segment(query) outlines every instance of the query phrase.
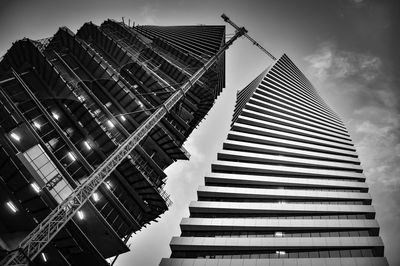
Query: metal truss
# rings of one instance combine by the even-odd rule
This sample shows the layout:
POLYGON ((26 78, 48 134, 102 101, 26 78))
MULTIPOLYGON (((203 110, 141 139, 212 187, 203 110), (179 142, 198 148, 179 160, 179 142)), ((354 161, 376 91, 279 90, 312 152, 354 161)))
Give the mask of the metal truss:
MULTIPOLYGON (((248 32, 246 32, 242 35, 245 37, 256 46, 260 49, 272 59, 275 61, 276 60, 277 60, 275 56, 274 56, 267 50, 263 47, 257 42, 246 33, 248 32)), ((224 20, 224 21, 228 23, 232 26, 237 30, 241 29, 232 21, 231 21, 229 17, 224 14, 221 15, 221 16, 224 20)))
POLYGON ((246 28, 236 28, 236 32, 234 36, 223 45, 218 52, 205 63, 205 65, 196 72, 177 90, 150 116, 115 150, 100 166, 61 203, 20 243, 17 249, 6 256, 0 263, 2 265, 26 265, 36 257, 64 227, 74 216, 83 205, 88 201, 91 196, 107 178, 133 150, 139 143, 160 121, 173 107, 190 89, 219 58, 220 55, 238 38, 247 33, 246 28))

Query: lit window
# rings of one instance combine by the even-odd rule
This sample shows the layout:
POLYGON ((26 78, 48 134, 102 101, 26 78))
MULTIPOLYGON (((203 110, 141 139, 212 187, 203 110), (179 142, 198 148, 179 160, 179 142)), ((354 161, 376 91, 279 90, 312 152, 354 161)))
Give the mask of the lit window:
POLYGON ((85 144, 86 149, 91 150, 92 149, 88 142, 89 141, 84 141, 84 146, 85 144))
POLYGON ((41 253, 41 256, 44 262, 47 262, 47 257, 45 253, 41 253))
POLYGON ((107 189, 111 190, 111 184, 109 182, 105 182, 105 186, 106 184, 107 189))
POLYGON ((76 159, 73 153, 72 152, 68 152, 68 157, 73 161, 77 160, 76 159))
POLYGON ((122 121, 126 121, 126 118, 122 115, 120 116, 122 121))
POLYGON ((115 125, 111 122, 113 121, 108 120, 107 123, 110 128, 113 128, 114 126, 115 125))
POLYGON ((138 85, 136 84, 134 85, 133 86, 134 89, 138 88, 138 85))
POLYGON ((144 104, 140 101, 138 101, 139 106, 142 108, 144 107, 144 104))
POLYGON ((276 254, 281 255, 286 255, 286 252, 284 251, 276 251, 276 254))
POLYGON ((56 113, 53 112, 52 115, 55 120, 59 120, 60 116, 56 113))
POLYGON ((68 134, 66 135, 73 135, 74 131, 74 129, 70 127, 71 128, 68 128, 64 131, 68 134))
POLYGON ((99 196, 98 193, 95 192, 92 196, 93 200, 96 202, 100 201, 99 200, 99 196))
POLYGON ((34 182, 30 184, 33 189, 36 193, 40 193, 40 188, 37 183, 34 182))
POLYGON ((78 211, 77 214, 79 219, 82 220, 84 219, 84 213, 82 211, 78 211))
POLYGON ((275 237, 283 237, 284 235, 284 233, 282 232, 275 232, 275 237))
POLYGON ((9 209, 14 213, 16 213, 18 210, 14 204, 10 201, 9 200, 6 204, 9 209))
POLYGON ((10 134, 10 137, 17 141, 20 141, 20 136, 17 134, 13 132, 13 133, 10 134))
POLYGON ((78 96, 78 99, 82 102, 86 101, 85 100, 85 97, 83 96, 78 96))
POLYGON ((38 122, 34 121, 33 123, 34 127, 35 127, 40 130, 41 126, 38 122))

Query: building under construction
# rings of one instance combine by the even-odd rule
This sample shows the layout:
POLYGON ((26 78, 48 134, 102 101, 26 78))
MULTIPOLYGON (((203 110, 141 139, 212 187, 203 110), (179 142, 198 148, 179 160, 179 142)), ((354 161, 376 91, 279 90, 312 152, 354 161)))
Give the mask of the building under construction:
MULTIPOLYGON (((75 34, 65 27, 60 28, 53 37, 37 41, 26 39, 15 42, 0 61, 0 171, 0 260, 18 247, 19 243, 65 199, 109 156, 174 92, 210 59, 225 44, 225 26, 131 26, 108 19, 100 26, 89 23, 84 24, 75 34)), ((131 235, 159 217, 172 204, 163 188, 166 180, 164 169, 179 159, 188 159, 189 155, 181 145, 207 113, 225 85, 225 58, 222 54, 218 60, 153 129, 107 179, 43 251, 32 261, 36 265, 108 265, 112 260, 106 260, 129 250, 126 244, 131 235)))

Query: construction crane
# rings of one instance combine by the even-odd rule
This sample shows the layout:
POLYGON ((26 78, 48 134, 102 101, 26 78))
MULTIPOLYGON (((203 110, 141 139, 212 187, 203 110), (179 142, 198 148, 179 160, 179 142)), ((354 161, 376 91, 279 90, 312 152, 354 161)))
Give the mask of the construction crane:
POLYGON ((133 150, 139 143, 157 124, 190 89, 232 44, 236 40, 243 35, 245 36, 273 59, 276 60, 273 56, 250 37, 248 36, 247 31, 244 27, 239 27, 235 24, 223 13, 222 18, 236 29, 235 35, 224 44, 214 56, 213 56, 197 71, 150 116, 106 159, 103 163, 60 204, 23 240, 21 242, 16 250, 8 254, 0 263, 0 265, 14 266, 19 265, 28 265, 64 227, 68 221, 70 221, 83 205, 88 201, 91 196, 124 159, 128 157, 133 150))
MULTIPOLYGON (((259 48, 271 58, 271 59, 276 60, 276 57, 275 57, 268 51, 252 38, 247 34, 247 30, 243 35, 244 36, 252 42, 253 44, 259 48)), ((229 19, 229 17, 224 14, 221 15, 221 16, 224 21, 228 23, 232 26, 237 30, 238 30, 241 28, 238 26, 233 22, 229 19)))

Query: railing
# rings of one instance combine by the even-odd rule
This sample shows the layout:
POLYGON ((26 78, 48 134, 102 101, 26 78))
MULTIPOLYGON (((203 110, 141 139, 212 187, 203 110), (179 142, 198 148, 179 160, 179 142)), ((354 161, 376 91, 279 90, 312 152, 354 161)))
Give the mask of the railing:
POLYGON ((156 175, 155 171, 148 165, 147 161, 142 158, 139 154, 134 151, 131 154, 132 158, 132 162, 154 189, 156 189, 159 194, 163 199, 166 203, 166 206, 169 207, 172 205, 172 201, 170 200, 170 196, 166 191, 162 189, 160 180, 156 175))
MULTIPOLYGON (((122 38, 116 34, 118 31, 112 31, 109 27, 102 30, 106 34, 112 37, 112 38, 121 49, 126 52, 129 57, 135 62, 143 67, 146 71, 151 73, 155 77, 156 77, 159 84, 163 87, 172 92, 176 90, 176 88, 170 84, 175 84, 176 82, 166 74, 159 70, 157 68, 151 61, 151 59, 144 59, 141 55, 142 50, 137 48, 133 48, 133 46, 123 41, 129 37, 122 38), (161 78, 162 75, 165 79, 161 78), (168 81, 164 80, 167 79, 168 81)), ((189 159, 190 155, 188 151, 181 146, 180 149, 185 155, 189 159)), ((143 42, 138 38, 135 39, 146 47, 150 47, 144 42, 143 42)), ((180 130, 175 126, 171 124, 178 131, 180 130)), ((179 146, 178 144, 175 145, 179 146)))
MULTIPOLYGON (((124 140, 121 133, 116 129, 112 128, 108 128, 104 125, 111 121, 100 111, 96 111, 100 109, 97 105, 86 92, 83 88, 81 88, 83 82, 76 74, 72 73, 75 77, 71 76, 69 72, 73 70, 66 70, 63 65, 58 63, 54 64, 54 63, 59 61, 53 61, 53 63, 61 73, 60 76, 69 84, 73 87, 72 91, 77 98, 81 101, 83 105, 94 118, 94 119, 115 144, 117 146, 121 145, 124 140)), ((169 199, 169 195, 162 189, 157 184, 159 181, 157 177, 154 177, 154 171, 142 157, 138 153, 132 158, 132 162, 141 173, 146 179, 157 191, 164 200, 165 200, 168 207, 172 205, 172 201, 169 199)), ((60 61, 62 60, 61 56, 55 52, 57 56, 60 61)))
MULTIPOLYGON (((177 66, 179 70, 188 76, 192 76, 198 69, 195 70, 191 69, 190 70, 182 63, 181 63, 179 58, 164 50, 156 45, 152 42, 142 42, 143 45, 152 50, 156 51, 160 54, 162 54, 162 58, 172 65, 177 66)), ((143 35, 134 29, 122 23, 121 25, 130 33, 134 36, 136 36, 138 40, 144 38, 148 38, 143 35)), ((196 82, 201 86, 205 88, 206 87, 204 83, 199 80, 199 81, 196 82)), ((199 59, 194 55, 190 53, 190 56, 192 56, 197 59, 199 59)), ((171 78, 162 72, 161 72, 163 76, 163 74, 169 78, 171 78)), ((204 63, 204 58, 199 61, 204 63)))
MULTIPOLYGON (((139 92, 133 87, 131 85, 129 90, 127 87, 129 83, 130 84, 116 69, 111 63, 94 48, 93 48, 91 44, 88 43, 84 40, 79 38, 79 42, 83 45, 82 46, 93 58, 106 72, 117 82, 120 80, 122 81, 122 85, 120 82, 119 84, 124 91, 128 95, 133 99, 139 101, 139 100, 136 95, 131 92, 130 89, 133 90, 138 96, 139 92)), ((150 107, 154 107, 144 96, 142 100, 143 101, 145 101, 145 105, 150 107)))
MULTIPOLYGON (((128 31, 134 34, 139 36, 143 36, 144 38, 148 38, 141 33, 134 29, 135 28, 130 27, 124 23, 118 23, 121 25, 128 31)), ((204 63, 208 62, 207 61, 207 59, 201 56, 195 54, 189 51, 187 51, 188 54, 194 58, 195 58, 201 62, 204 63)), ((119 22, 114 22, 117 23, 119 22)), ((209 56, 208 58, 210 58, 209 56)), ((179 61, 179 58, 178 59, 179 61)))
MULTIPOLYGON (((142 49, 135 47, 134 46, 127 43, 124 39, 128 38, 119 38, 119 36, 113 31, 109 29, 104 29, 103 31, 113 39, 120 47, 123 51, 127 52, 128 55, 132 61, 142 66, 146 71, 151 73, 153 76, 157 78, 157 80, 161 87, 164 87, 169 88, 171 85, 160 76, 158 75, 160 74, 153 70, 157 69, 155 68, 154 64, 151 69, 147 64, 147 60, 142 59, 141 56, 142 49)), ((136 39, 137 41, 141 43, 144 47, 148 47, 143 43, 137 38, 136 39)), ((170 90, 171 91, 175 89, 170 90)))
POLYGON ((50 38, 45 38, 33 41, 34 45, 42 52, 44 51, 49 44, 53 37, 48 37, 50 38))
POLYGON ((69 67, 63 62, 62 56, 55 52, 55 60, 52 60, 52 63, 59 72, 61 77, 67 84, 70 90, 89 112, 96 122, 113 142, 117 147, 123 139, 123 137, 120 132, 108 123, 112 123, 101 110, 100 106, 99 106, 93 101, 91 97, 82 86, 86 86, 83 81, 70 69, 66 69, 69 67))

